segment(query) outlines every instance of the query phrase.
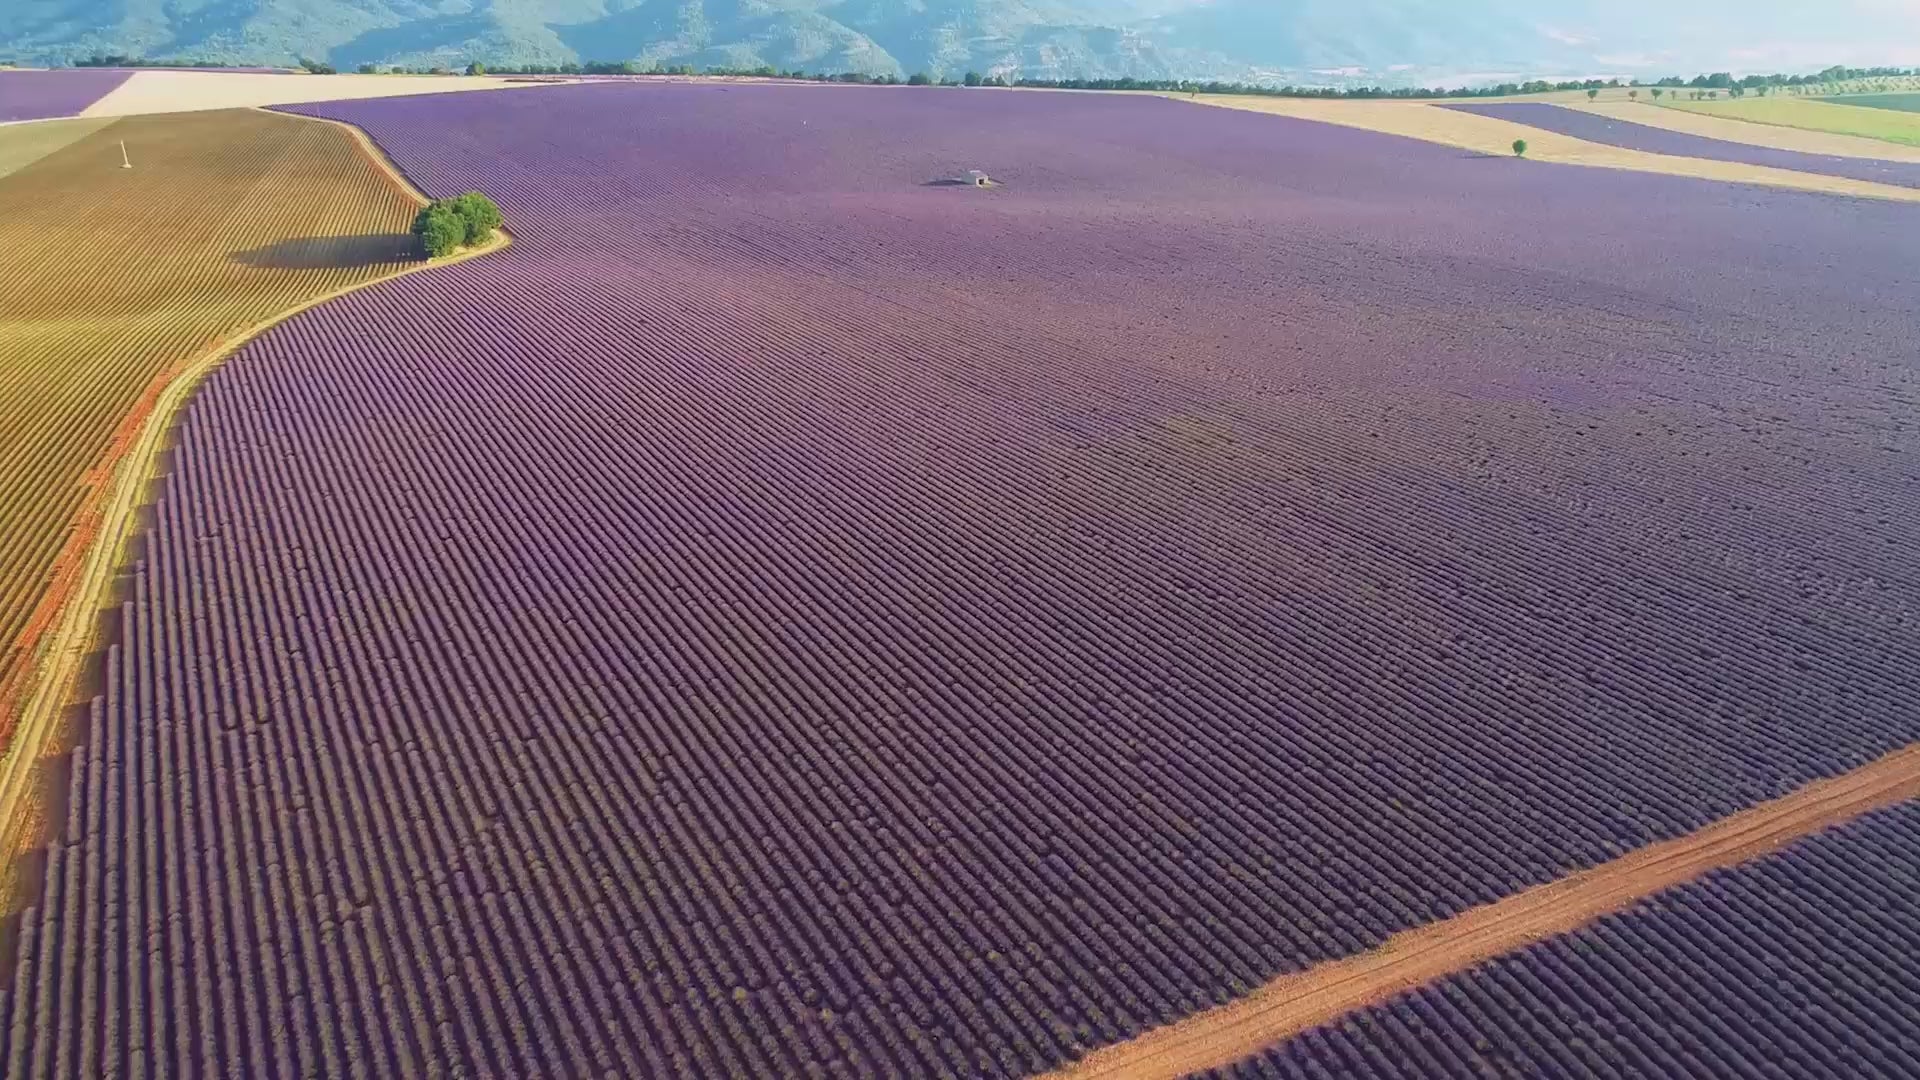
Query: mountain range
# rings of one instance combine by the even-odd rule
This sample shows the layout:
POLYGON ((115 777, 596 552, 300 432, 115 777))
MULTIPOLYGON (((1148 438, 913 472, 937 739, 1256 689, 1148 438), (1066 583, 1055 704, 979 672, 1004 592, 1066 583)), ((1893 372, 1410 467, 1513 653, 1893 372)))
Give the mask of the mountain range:
POLYGON ((289 64, 304 56, 346 68, 356 65, 554 64, 592 60, 874 73, 954 75, 970 70, 1006 76, 1188 78, 1315 84, 1456 83, 1510 78, 1689 74, 1704 70, 1790 70, 1826 64, 1920 64, 1920 6, 1905 0, 1828 0, 1816 6, 1704 0, 1681 6, 1574 0, 931 0, 8 0, 0 5, 0 60, 57 64, 96 54, 207 60, 233 64, 289 64))

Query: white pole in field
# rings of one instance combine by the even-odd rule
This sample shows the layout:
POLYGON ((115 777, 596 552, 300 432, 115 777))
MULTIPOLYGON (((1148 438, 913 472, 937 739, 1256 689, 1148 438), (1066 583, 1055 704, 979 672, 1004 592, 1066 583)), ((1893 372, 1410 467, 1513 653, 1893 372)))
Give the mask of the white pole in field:
POLYGON ((122 169, 132 169, 125 145, 124 140, 120 140, 120 146, 123 157, 122 169))

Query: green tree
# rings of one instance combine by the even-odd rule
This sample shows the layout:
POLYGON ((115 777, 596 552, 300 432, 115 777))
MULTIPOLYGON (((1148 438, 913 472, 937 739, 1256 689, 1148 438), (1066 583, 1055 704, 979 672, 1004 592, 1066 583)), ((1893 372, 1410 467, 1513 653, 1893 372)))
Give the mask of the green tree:
POLYGON ((970 87, 978 87, 982 85, 984 80, 980 73, 973 71, 968 71, 963 78, 963 85, 970 87))
POLYGON ((911 75, 908 80, 908 85, 919 86, 924 86, 931 85, 933 80, 927 73, 922 72, 911 75))
POLYGON ((1524 157, 1528 147, 1528 145, 1525 139, 1515 139, 1511 145, 1513 152, 1516 157, 1524 157))
POLYGON ((467 242, 467 223, 445 200, 439 200, 420 210, 413 223, 413 231, 425 256, 432 259, 450 254, 467 242))
POLYGON ((1590 88, 1586 92, 1590 101, 1597 98, 1599 91, 1598 89, 1590 88))
POLYGON ((357 66, 357 73, 364 75, 370 75, 378 73, 375 65, 368 63, 363 63, 357 66))
POLYGON ((1630 100, 1637 100, 1639 91, 1636 89, 1629 89, 1628 96, 1630 100))
POLYGON ((1658 87, 1654 87, 1650 91, 1652 97, 1656 102, 1663 96, 1664 90, 1658 87))
POLYGON ((412 231, 425 255, 431 258, 450 254, 462 246, 482 243, 488 240, 503 222, 498 206, 490 198, 480 192, 469 192, 456 197, 436 200, 420 210, 415 218, 412 231))
POLYGON ((475 244, 489 240, 502 223, 502 215, 496 203, 484 194, 472 191, 447 201, 466 224, 466 243, 475 244))
POLYGON ((482 76, 486 74, 486 68, 481 62, 476 60, 470 63, 465 71, 468 76, 482 76))

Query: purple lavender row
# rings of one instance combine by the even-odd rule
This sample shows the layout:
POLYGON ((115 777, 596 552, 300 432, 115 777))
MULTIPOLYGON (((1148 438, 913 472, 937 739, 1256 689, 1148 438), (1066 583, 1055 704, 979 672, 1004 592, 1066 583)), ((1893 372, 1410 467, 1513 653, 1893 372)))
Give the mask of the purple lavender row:
POLYGON ((1589 141, 1653 153, 1732 162, 1920 188, 1920 164, 1857 158, 1775 149, 1674 131, 1539 102, 1510 102, 1448 105, 1444 107, 1515 122, 1589 141))
POLYGON ((1629 911, 1302 1035, 1257 1058, 1214 1074, 1222 1080, 1337 1076, 1419 1078, 1505 1076, 1911 1077, 1920 1073, 1920 917, 1920 804, 1908 803, 1805 840, 1766 858, 1660 894, 1629 911))
POLYGON ((1270 978, 1683 831, 1920 738, 1913 401, 1901 393, 1920 293, 1902 206, 1589 170, 1504 169, 1420 143, 1159 100, 805 87, 593 86, 455 100, 338 104, 434 195, 481 188, 503 203, 516 243, 500 254, 353 293, 266 333, 210 379, 184 419, 72 791, 70 816, 4 1006, 9 1075, 355 1075, 1023 1075, 1221 1000, 1270 978), (922 183, 976 165, 1007 180, 986 193, 922 183))
POLYGON ((0 122, 76 116, 127 80, 132 73, 122 69, 65 69, 44 71, 32 70, 0 71, 0 122))

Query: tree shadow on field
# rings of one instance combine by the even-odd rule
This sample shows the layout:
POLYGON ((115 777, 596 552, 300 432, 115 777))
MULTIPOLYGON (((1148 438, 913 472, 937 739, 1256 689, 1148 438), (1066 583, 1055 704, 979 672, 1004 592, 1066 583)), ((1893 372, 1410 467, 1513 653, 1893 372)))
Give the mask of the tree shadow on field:
POLYGON ((414 261, 418 259, 414 236, 403 233, 373 235, 305 238, 285 240, 231 255, 233 261, 253 268, 295 270, 326 269, 345 269, 414 261))

